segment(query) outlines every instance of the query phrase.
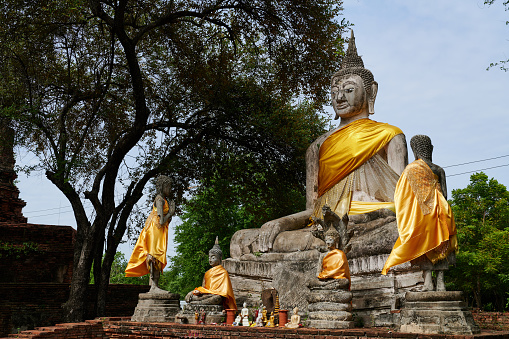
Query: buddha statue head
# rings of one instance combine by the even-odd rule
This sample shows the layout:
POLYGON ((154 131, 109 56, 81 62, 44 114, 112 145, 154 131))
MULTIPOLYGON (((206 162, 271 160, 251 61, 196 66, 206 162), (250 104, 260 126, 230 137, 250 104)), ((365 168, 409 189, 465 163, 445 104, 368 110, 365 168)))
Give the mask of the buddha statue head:
POLYGON ((170 193, 171 193, 171 189, 173 182, 171 178, 167 176, 163 175, 161 175, 157 177, 156 182, 156 189, 158 194, 160 194, 165 197, 169 197, 170 193))
POLYGON ((332 105, 336 114, 335 119, 355 120, 361 118, 368 118, 370 114, 374 114, 374 105, 378 89, 378 85, 370 71, 364 68, 364 64, 361 57, 357 53, 354 34, 352 29, 348 48, 342 62, 340 69, 332 76, 331 83, 331 95, 332 105))
POLYGON ((222 256, 223 254, 218 243, 218 237, 216 236, 215 244, 214 245, 209 251, 209 264, 214 267, 215 266, 220 265, 222 261, 222 256))
POLYGON ((326 245, 329 250, 333 250, 338 248, 339 245, 340 235, 336 228, 332 226, 330 226, 328 230, 325 232, 324 237, 326 245))
POLYGON ((425 135, 414 135, 410 141, 410 145, 414 154, 416 160, 419 159, 427 160, 432 163, 432 156, 433 146, 429 137, 425 135))

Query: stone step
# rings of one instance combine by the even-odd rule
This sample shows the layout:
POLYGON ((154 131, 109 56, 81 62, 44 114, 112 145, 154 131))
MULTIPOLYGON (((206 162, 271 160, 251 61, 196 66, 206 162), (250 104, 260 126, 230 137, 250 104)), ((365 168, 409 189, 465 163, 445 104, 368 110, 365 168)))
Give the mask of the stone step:
POLYGON ((324 302, 345 303, 349 303, 352 299, 352 293, 348 291, 327 291, 326 293, 322 292, 312 292, 307 296, 307 300, 309 304, 324 302))
POLYGON ((352 315, 350 312, 342 311, 317 311, 313 312, 309 312, 309 319, 312 320, 337 321, 351 321, 352 319, 352 315))
POLYGON ((309 312, 322 311, 351 311, 352 307, 351 303, 343 303, 323 302, 319 302, 317 303, 309 304, 308 306, 308 310, 309 312))
POLYGON ((307 326, 311 328, 324 329, 347 329, 355 327, 353 321, 335 321, 315 320, 311 320, 307 321, 307 326))

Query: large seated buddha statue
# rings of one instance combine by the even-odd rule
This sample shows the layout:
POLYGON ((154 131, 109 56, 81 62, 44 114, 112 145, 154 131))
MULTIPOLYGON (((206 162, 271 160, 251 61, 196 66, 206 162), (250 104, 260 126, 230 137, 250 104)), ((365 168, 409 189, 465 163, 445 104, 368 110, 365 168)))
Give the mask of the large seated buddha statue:
POLYGON ((292 252, 309 250, 324 245, 322 241, 313 237, 305 226, 310 224, 311 217, 322 218, 322 207, 327 204, 335 214, 342 216, 348 213, 351 222, 355 224, 355 215, 368 215, 372 212, 383 209, 394 209, 394 192, 399 176, 408 163, 407 150, 405 136, 399 128, 372 120, 369 118, 374 112, 374 105, 378 89, 378 85, 370 71, 364 68, 363 60, 357 53, 354 36, 352 31, 347 52, 343 59, 340 69, 331 78, 331 97, 336 119, 340 119, 339 126, 316 139, 306 151, 306 210, 267 222, 258 229, 248 229, 239 231, 232 237, 230 253, 234 259, 246 254, 260 252, 292 252))

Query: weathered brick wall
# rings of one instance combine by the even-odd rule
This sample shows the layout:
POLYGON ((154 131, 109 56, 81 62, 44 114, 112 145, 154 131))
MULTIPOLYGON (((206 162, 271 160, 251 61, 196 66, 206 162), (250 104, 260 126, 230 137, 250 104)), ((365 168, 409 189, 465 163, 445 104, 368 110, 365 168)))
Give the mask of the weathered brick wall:
MULTIPOLYGON (((62 324, 52 327, 40 328, 36 330, 22 332, 17 334, 18 338, 42 339, 57 338, 71 338, 90 339, 94 338, 111 339, 154 339, 187 338, 261 338, 282 339, 286 338, 321 339, 362 339, 379 338, 424 339, 505 339, 509 338, 509 332, 486 332, 473 336, 412 334, 395 332, 385 328, 334 330, 325 330, 302 328, 293 330, 281 328, 259 328, 224 326, 185 325, 172 323, 141 323, 111 318, 113 319, 99 319, 73 324, 62 324)), ((11 338, 16 336, 11 334, 11 338)))
POLYGON ((102 320, 88 320, 82 323, 58 324, 54 326, 43 327, 33 330, 23 331, 19 333, 9 335, 10 338, 52 338, 81 339, 106 339, 109 337, 104 333, 102 320))
POLYGON ((474 319, 482 329, 498 330, 509 331, 509 312, 484 312, 479 310, 475 310, 471 312, 474 318, 474 319))
POLYGON ((23 224, 0 223, 0 241, 21 246, 23 243, 30 242, 37 244, 37 250, 26 255, 22 255, 18 258, 6 256, 10 253, 2 253, 4 257, 0 261, 0 283, 70 283, 72 275, 73 247, 76 232, 71 226, 59 226, 28 224, 23 224))
MULTIPOLYGON (((8 334, 43 326, 49 326, 63 322, 63 314, 61 306, 67 299, 69 294, 69 284, 0 284, 0 336, 5 336, 8 334)), ((142 285, 119 285, 110 285, 107 296, 108 296, 106 311, 106 316, 131 316, 134 312, 138 299, 138 294, 147 292, 150 286, 142 285)), ((92 284, 89 288, 87 295, 89 299, 88 306, 87 318, 90 319, 94 318, 93 302, 96 294, 95 288, 92 284)))

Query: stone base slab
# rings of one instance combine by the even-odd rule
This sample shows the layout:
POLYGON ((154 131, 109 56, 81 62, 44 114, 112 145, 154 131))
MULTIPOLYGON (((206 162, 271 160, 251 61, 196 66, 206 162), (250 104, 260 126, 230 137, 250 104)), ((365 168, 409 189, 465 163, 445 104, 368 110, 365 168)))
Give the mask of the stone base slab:
POLYGON ((179 294, 172 293, 168 292, 169 293, 143 293, 139 295, 138 303, 131 319, 132 321, 145 322, 163 322, 174 321, 174 317, 180 310, 180 298, 179 294))
POLYGON ((456 300, 462 297, 461 292, 432 292, 406 293, 406 303, 404 307, 401 311, 400 330, 402 332, 432 334, 441 334, 470 335, 479 333, 480 329, 475 323, 471 312, 466 308, 466 304, 462 301, 456 300))
POLYGON ((324 329, 349 329, 354 327, 354 322, 352 321, 341 321, 321 320, 310 320, 306 323, 309 328, 324 329))
MULTIPOLYGON (((280 253, 267 253, 257 257, 253 255, 248 259, 246 255, 239 259, 225 259, 222 264, 229 273, 238 305, 246 302, 253 307, 259 306, 261 291, 270 288, 275 288, 279 293, 280 307, 292 310, 297 305, 302 312, 308 310, 309 304, 307 297, 311 292, 307 287, 306 280, 316 275, 316 267, 317 259, 307 260, 291 260, 297 258, 301 259, 304 255, 313 256, 311 252, 294 254, 280 253)), ((405 302, 405 293, 411 291, 420 291, 424 281, 422 271, 407 263, 394 267, 386 277, 380 274, 388 254, 381 254, 371 256, 348 259, 351 272, 352 312, 361 319, 365 326, 399 326, 399 313, 391 312, 403 306, 405 302)), ((326 302, 331 300, 313 300, 313 303, 326 302)))

